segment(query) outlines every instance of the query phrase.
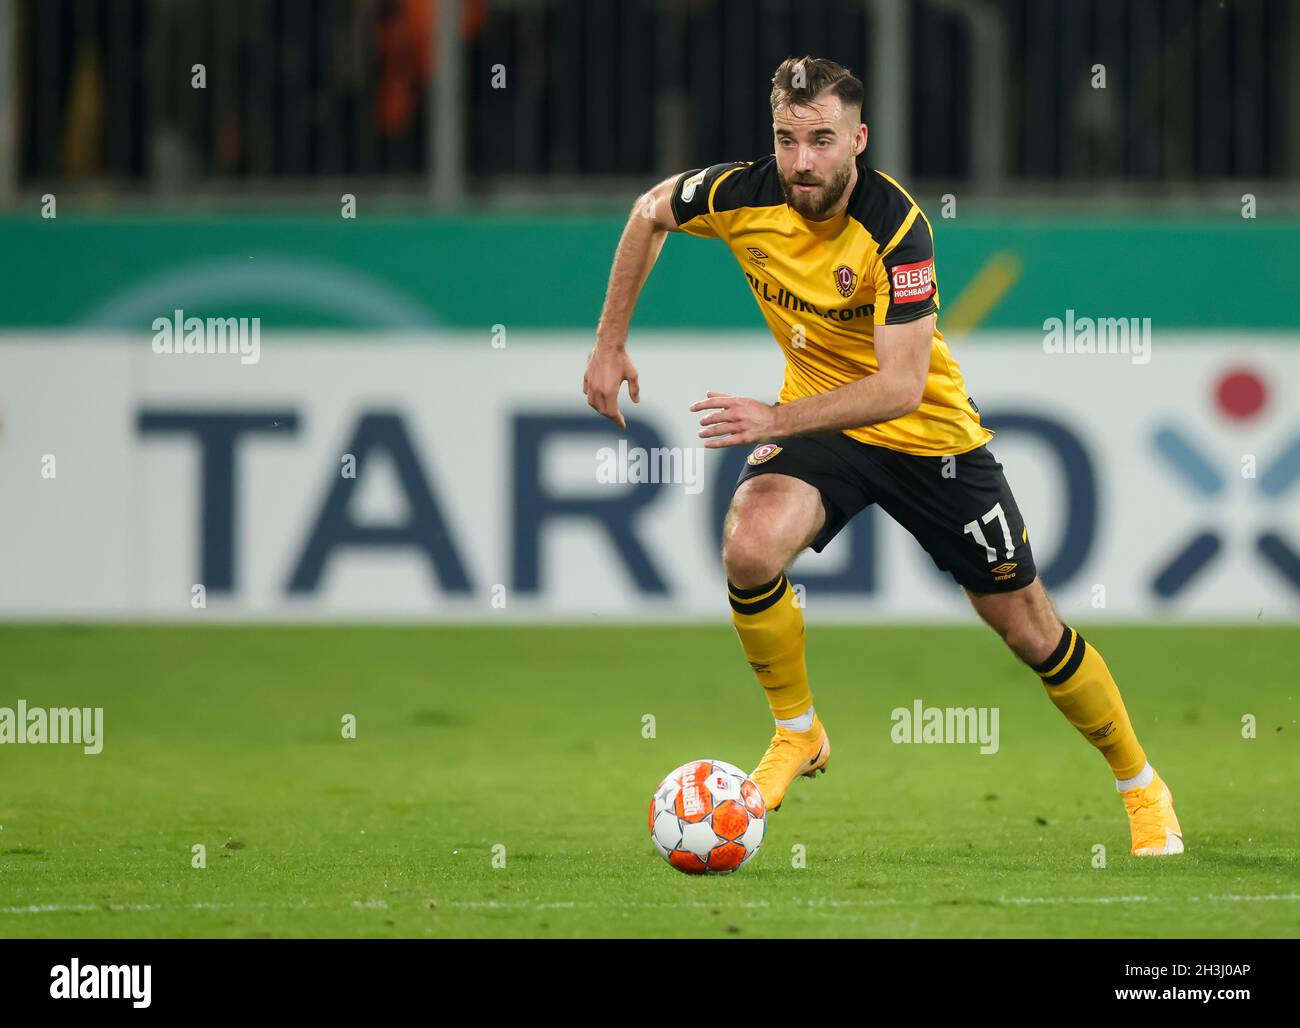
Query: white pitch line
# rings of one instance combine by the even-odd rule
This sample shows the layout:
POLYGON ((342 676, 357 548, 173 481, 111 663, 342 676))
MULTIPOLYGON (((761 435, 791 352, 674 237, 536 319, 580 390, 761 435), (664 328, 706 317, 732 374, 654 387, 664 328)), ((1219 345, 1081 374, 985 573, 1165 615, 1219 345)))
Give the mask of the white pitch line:
MULTIPOLYGON (((730 901, 721 897, 714 901, 604 903, 597 901, 565 901, 545 903, 506 902, 494 900, 447 901, 445 906, 470 909, 532 910, 589 908, 594 909, 626 908, 631 909, 727 908, 754 909, 793 906, 812 908, 830 907, 864 908, 905 904, 911 906, 939 903, 945 905, 942 900, 931 899, 908 901, 890 898, 874 900, 798 899, 774 904, 767 901, 730 901)), ((961 897, 955 906, 1066 904, 1104 904, 1158 902, 1247 902, 1256 901, 1277 902, 1300 901, 1300 894, 1276 895, 1219 895, 1178 897, 1134 896, 1102 897, 1000 897, 994 901, 975 897, 961 897)))
POLYGON ((1283 902, 1300 900, 1300 894, 1242 895, 1220 895, 1177 897, 1158 897, 1136 896, 1112 897, 1002 897, 998 902, 1008 904, 1050 904, 1069 903, 1102 904, 1136 902, 1164 902, 1171 901, 1198 902, 1203 900, 1209 902, 1252 902, 1256 901, 1283 902))
MULTIPOLYGON (((758 909, 794 907, 815 908, 865 908, 902 905, 918 906, 943 902, 931 899, 908 901, 892 898, 870 900, 796 899, 774 903, 767 901, 733 901, 720 897, 712 901, 640 902, 561 901, 537 903, 490 900, 449 900, 438 905, 444 908, 505 910, 616 909, 758 909)), ((318 909, 333 907, 303 899, 298 901, 233 903, 198 902, 190 904, 49 904, 0 907, 0 914, 18 915, 28 914, 99 912, 137 912, 167 910, 318 909)), ((1088 897, 1000 897, 994 901, 975 897, 960 897, 956 906, 1163 903, 1174 902, 1300 902, 1300 893, 1251 895, 1233 894, 1179 897, 1139 896, 1088 897)), ((354 909, 373 910, 392 910, 392 903, 381 899, 345 901, 354 909)))
MULTIPOLYGON (((24 914, 90 912, 133 912, 167 910, 226 910, 277 906, 287 909, 317 906, 306 901, 298 903, 271 904, 262 902, 231 904, 200 902, 189 904, 45 904, 0 908, 0 914, 24 914)), ((354 906, 359 905, 358 901, 353 901, 354 906)), ((382 901, 366 901, 372 903, 382 901)))

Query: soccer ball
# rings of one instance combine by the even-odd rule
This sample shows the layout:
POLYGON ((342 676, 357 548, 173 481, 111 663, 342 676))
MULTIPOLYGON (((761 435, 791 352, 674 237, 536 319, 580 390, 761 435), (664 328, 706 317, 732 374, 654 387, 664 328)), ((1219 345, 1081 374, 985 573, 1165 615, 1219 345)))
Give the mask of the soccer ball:
POLYGON ((717 760, 697 760, 678 767, 662 781, 649 802, 649 826, 651 839, 658 853, 675 868, 687 874, 730 873, 744 865, 757 853, 766 829, 766 808, 758 787, 746 773, 731 764, 717 760))

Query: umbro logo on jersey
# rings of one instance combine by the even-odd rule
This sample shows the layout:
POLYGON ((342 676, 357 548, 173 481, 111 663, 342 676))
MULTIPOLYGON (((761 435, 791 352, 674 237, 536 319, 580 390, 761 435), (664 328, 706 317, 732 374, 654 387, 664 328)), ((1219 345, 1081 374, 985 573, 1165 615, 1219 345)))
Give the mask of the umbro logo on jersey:
POLYGON ((762 262, 770 258, 770 256, 760 249, 756 247, 747 247, 747 250, 750 255, 750 260, 762 268, 763 266, 762 262))
POLYGON ((848 265, 839 265, 833 270, 833 275, 837 289, 842 296, 847 298, 853 295, 857 284, 857 275, 848 265))

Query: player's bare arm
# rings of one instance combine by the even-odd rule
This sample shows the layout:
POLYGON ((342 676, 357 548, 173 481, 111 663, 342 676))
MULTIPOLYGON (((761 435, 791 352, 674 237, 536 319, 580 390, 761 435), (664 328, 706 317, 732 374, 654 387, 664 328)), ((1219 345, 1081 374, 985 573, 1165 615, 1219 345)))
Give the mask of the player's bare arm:
POLYGON ((603 307, 596 334, 596 343, 589 356, 583 382, 583 390, 591 407, 625 430, 627 424, 617 404, 622 384, 627 381, 630 400, 639 403, 639 383, 636 370, 626 349, 627 334, 637 300, 662 248, 667 233, 678 229, 670 201, 676 176, 665 180, 637 199, 620 239, 612 266, 603 307))
POLYGON ((778 405, 769 405, 757 400, 713 392, 690 408, 692 412, 717 411, 702 418, 700 435, 709 449, 871 425, 906 415, 919 408, 928 372, 935 325, 934 314, 907 323, 876 326, 875 333, 878 372, 827 392, 778 405))

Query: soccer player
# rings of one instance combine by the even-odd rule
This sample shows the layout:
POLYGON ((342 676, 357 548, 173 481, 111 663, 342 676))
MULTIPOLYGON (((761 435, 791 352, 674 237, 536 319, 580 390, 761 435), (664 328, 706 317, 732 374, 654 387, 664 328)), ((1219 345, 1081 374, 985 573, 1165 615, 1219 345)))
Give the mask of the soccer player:
POLYGON ((722 555, 736 632, 776 720, 775 735, 753 775, 770 810, 778 809, 793 778, 824 772, 831 751, 827 732, 815 711, 805 663, 805 625, 784 571, 805 546, 819 552, 858 512, 876 503, 915 537, 938 565, 963 586, 977 612, 1040 678, 1051 701, 1108 763, 1129 817, 1134 856, 1178 854, 1185 849, 1169 789, 1147 761, 1113 677, 1099 652, 1059 619, 1037 574, 1026 528, 954 357, 936 327, 939 299, 930 223, 904 187, 864 161, 869 132, 861 117, 863 86, 848 70, 828 60, 809 57, 784 61, 774 74, 771 98, 775 153, 753 161, 716 164, 667 179, 637 201, 618 246, 583 386, 590 406, 625 429, 617 399, 625 381, 632 401, 639 402, 638 375, 625 346, 635 302, 670 230, 723 240, 740 263, 764 318, 786 355, 785 379, 776 404, 713 391, 695 405, 706 447, 755 446, 738 480, 724 525, 722 555))

